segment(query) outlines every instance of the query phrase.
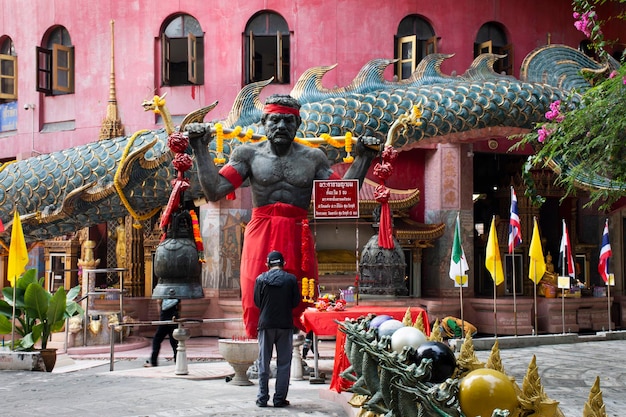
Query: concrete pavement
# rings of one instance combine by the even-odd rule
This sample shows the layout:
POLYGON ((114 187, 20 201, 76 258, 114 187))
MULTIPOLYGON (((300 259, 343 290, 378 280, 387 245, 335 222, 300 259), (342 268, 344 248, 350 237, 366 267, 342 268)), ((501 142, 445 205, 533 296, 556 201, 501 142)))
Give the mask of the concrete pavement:
MULTIPOLYGON (((252 386, 231 386, 225 378, 233 373, 232 369, 219 355, 216 338, 192 338, 187 343, 187 351, 189 375, 177 377, 167 342, 163 344, 159 368, 143 368, 150 353, 149 339, 131 340, 127 350, 115 352, 114 371, 110 371, 109 352, 77 352, 72 350, 59 356, 57 365, 52 373, 17 371, 0 371, 2 400, 0 410, 7 416, 19 417, 36 415, 45 416, 125 417, 152 416, 212 416, 216 415, 249 416, 287 415, 294 416, 349 416, 355 414, 346 403, 348 393, 341 396, 329 390, 328 377, 325 384, 310 384, 308 380, 292 381, 289 394, 290 408, 257 408, 254 403, 257 387, 255 379, 252 386)), ((608 336, 582 337, 565 335, 548 340, 502 337, 498 339, 501 347, 501 358, 506 371, 521 385, 531 359, 535 355, 544 390, 549 397, 560 402, 560 407, 566 417, 580 417, 594 379, 598 376, 608 417, 626 416, 626 348, 625 333, 612 331, 608 336), (539 344, 545 342, 557 344, 539 344)), ((320 340, 320 370, 331 376, 335 346, 333 340, 320 340)), ((477 349, 483 345, 488 349, 494 343, 488 339, 476 339, 477 349)), ((475 350, 479 360, 486 361, 489 355, 488 350, 475 350)), ((310 353, 306 363, 313 365, 310 353)))

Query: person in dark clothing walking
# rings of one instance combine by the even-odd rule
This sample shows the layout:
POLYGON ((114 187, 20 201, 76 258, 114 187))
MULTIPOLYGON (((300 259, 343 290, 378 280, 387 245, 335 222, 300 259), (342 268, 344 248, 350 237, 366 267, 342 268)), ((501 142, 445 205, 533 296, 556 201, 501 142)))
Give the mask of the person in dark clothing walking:
POLYGON ((285 407, 290 404, 287 398, 289 383, 293 344, 293 334, 294 328, 292 314, 292 310, 300 304, 300 293, 295 275, 287 272, 283 269, 285 262, 282 254, 277 251, 271 251, 267 258, 268 271, 264 272, 257 277, 254 288, 254 301, 260 312, 258 327, 259 356, 258 360, 259 386, 255 405, 265 408, 270 398, 268 384, 270 372, 270 362, 272 358, 274 345, 276 349, 276 366, 277 364, 275 391, 273 398, 273 407, 285 407))
MULTIPOLYGON (((174 325, 167 324, 158 326, 152 341, 152 349, 150 361, 146 361, 144 365, 146 367, 153 367, 158 366, 158 358, 162 342, 168 335, 170 344, 173 350, 173 359, 176 360, 177 349, 178 341, 174 339, 173 334, 174 330, 178 327, 174 325)), ((158 301, 160 309, 159 321, 170 321, 179 316, 179 310, 180 303, 179 299, 166 299, 158 301)))

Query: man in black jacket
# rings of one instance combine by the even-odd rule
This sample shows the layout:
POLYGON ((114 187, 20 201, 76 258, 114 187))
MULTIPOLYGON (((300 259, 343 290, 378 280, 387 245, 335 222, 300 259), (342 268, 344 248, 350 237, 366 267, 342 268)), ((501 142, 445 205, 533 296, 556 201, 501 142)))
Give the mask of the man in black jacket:
POLYGON ((300 294, 296 278, 293 274, 284 271, 284 257, 279 251, 271 251, 267 258, 267 266, 269 270, 259 275, 255 281, 254 292, 254 301, 260 312, 258 327, 259 356, 258 360, 259 384, 256 405, 260 407, 266 407, 270 397, 268 383, 270 372, 270 362, 272 358, 274 345, 276 347, 276 362, 277 368, 275 390, 273 401, 274 407, 284 407, 289 405, 287 398, 289 384, 293 342, 293 327, 292 310, 300 304, 300 294))

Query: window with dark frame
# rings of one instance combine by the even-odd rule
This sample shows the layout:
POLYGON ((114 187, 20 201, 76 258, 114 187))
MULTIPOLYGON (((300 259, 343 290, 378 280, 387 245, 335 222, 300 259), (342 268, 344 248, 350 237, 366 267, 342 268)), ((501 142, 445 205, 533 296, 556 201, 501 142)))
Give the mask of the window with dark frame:
POLYGON ((272 83, 281 84, 290 84, 290 32, 287 24, 283 17, 276 13, 270 12, 263 12, 256 15, 247 23, 244 35, 244 49, 246 59, 244 63, 244 83, 248 84, 254 82, 265 81, 273 78, 272 83))
POLYGON ((437 38, 433 29, 429 22, 422 17, 417 15, 411 15, 404 18, 398 26, 397 34, 395 36, 394 55, 397 60, 394 75, 400 80, 409 78, 416 68, 420 61, 428 55, 437 52, 437 38))
POLYGON ((17 57, 15 52, 13 43, 10 37, 6 37, 0 41, 0 103, 8 102, 17 100, 17 57))
POLYGON ((494 71, 501 74, 513 75, 513 45, 508 43, 506 34, 503 28, 498 23, 490 22, 485 24, 480 28, 475 41, 474 48, 474 56, 475 58, 484 53, 491 53, 501 55, 505 55, 505 57, 497 60, 494 64, 494 71))
POLYGON ((57 95, 74 93, 74 48, 71 44, 71 39, 67 30, 63 27, 56 27, 49 35, 45 47, 36 47, 37 59, 36 58, 37 70, 36 90, 47 95, 57 95))
POLYGON ((182 14, 172 18, 165 26, 164 30, 161 34, 161 85, 168 86, 199 85, 204 84, 204 33, 199 22, 193 16, 182 14))

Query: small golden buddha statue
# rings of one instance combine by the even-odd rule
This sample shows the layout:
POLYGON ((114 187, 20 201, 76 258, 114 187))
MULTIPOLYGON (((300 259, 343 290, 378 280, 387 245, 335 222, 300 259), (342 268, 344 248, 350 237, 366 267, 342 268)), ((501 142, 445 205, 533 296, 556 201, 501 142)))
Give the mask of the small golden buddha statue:
POLYGON ((546 271, 543 276, 538 286, 538 294, 547 298, 552 298, 556 297, 556 293, 558 288, 558 274, 554 270, 554 266, 550 252, 548 252, 546 256, 546 271))

